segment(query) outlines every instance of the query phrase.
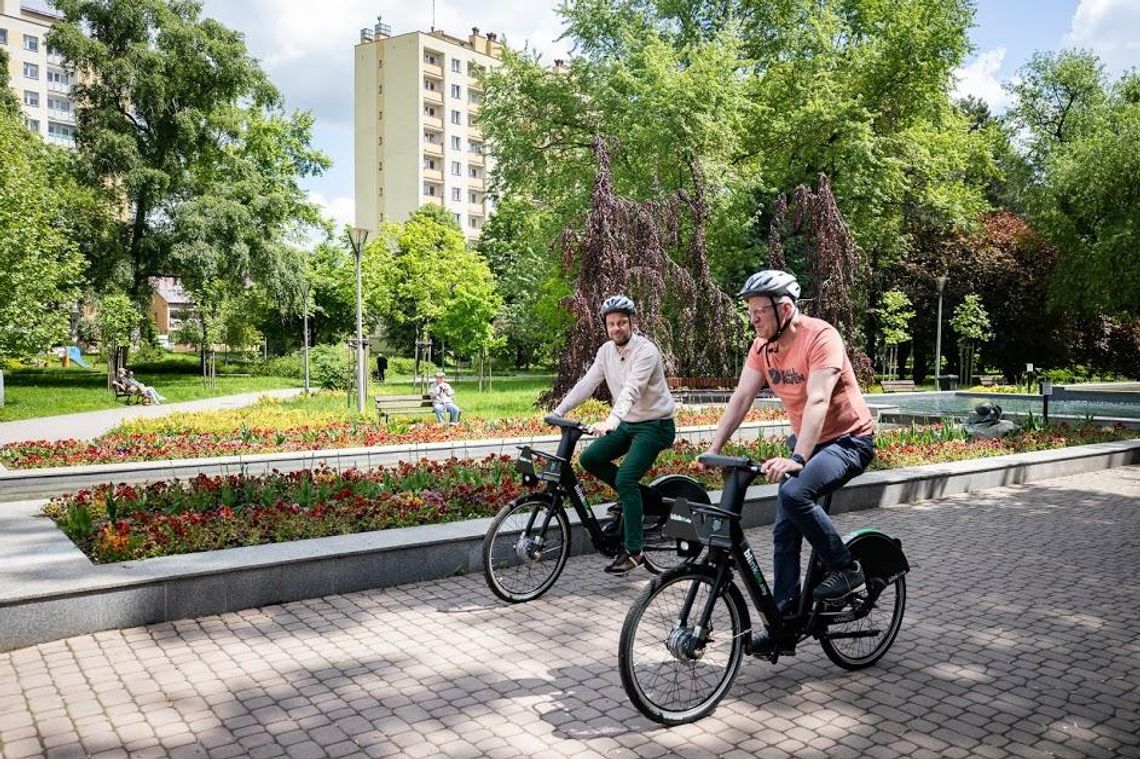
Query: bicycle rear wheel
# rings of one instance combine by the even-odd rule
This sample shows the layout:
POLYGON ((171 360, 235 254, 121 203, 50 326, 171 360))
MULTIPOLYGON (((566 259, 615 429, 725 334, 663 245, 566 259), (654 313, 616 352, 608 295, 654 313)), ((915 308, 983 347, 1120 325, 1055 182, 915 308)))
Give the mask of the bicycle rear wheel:
POLYGON ((570 546, 570 528, 565 510, 555 507, 548 497, 533 495, 508 504, 502 508, 493 521, 484 539, 482 549, 483 573, 488 586, 497 597, 512 603, 525 602, 539 597, 551 588, 565 567, 570 546), (541 530, 550 515, 547 529, 541 530))
POLYGON ((737 588, 731 582, 716 599, 708 629, 700 634, 696 629, 700 615, 714 589, 715 572, 709 567, 684 565, 658 576, 645 587, 629 611, 623 625, 619 647, 619 669, 624 689, 631 701, 641 713, 658 723, 672 725, 692 722, 710 714, 732 685, 743 657, 742 631, 747 627, 747 609, 737 588))
MULTIPOLYGON (((905 608, 906 592, 905 577, 898 577, 881 591, 867 614, 850 622, 827 625, 820 637, 820 643, 826 655, 836 664, 848 670, 856 670, 872 665, 884 655, 893 643, 900 629, 905 608)), ((852 597, 851 605, 856 608, 866 599, 866 591, 852 597)), ((869 583, 873 582, 873 578, 868 578, 869 583)))

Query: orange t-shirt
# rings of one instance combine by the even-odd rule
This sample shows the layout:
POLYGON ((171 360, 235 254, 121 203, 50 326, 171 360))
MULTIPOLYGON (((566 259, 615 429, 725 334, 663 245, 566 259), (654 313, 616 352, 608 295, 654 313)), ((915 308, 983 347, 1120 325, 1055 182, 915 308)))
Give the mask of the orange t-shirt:
POLYGON ((874 428, 872 417, 859 389, 852 367, 838 332, 833 326, 820 319, 802 316, 795 338, 786 350, 774 345, 771 352, 766 350, 766 340, 758 337, 750 348, 746 365, 762 374, 768 385, 783 404, 788 415, 793 432, 798 436, 807 399, 807 379, 812 370, 825 368, 840 369, 839 378, 834 388, 819 439, 820 444, 845 435, 871 435, 874 428))

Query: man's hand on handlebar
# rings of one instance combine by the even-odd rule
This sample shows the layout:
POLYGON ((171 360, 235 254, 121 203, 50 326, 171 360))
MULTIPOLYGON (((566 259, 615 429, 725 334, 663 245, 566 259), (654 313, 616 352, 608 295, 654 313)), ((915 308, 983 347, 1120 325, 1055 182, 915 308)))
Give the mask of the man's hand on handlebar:
POLYGON ((777 483, 785 476, 797 474, 803 469, 804 466, 789 458, 781 457, 777 457, 764 461, 761 465, 761 471, 766 477, 768 483, 777 483))
POLYGON ((593 435, 600 436, 604 436, 614 429, 617 425, 608 419, 589 426, 589 430, 593 435))

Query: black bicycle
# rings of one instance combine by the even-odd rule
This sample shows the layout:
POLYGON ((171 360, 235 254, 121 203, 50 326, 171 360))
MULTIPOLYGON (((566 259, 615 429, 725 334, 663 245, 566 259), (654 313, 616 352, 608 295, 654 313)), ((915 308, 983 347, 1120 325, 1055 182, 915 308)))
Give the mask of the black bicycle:
MULTIPOLYGON (((692 539, 708 547, 704 560, 675 568, 652 580, 635 601, 624 621, 619 644, 619 670, 625 691, 639 711, 654 721, 668 725, 692 722, 710 714, 732 685, 745 654, 751 654, 752 625, 748 607, 733 577, 737 571, 771 638, 788 644, 765 657, 775 664, 781 654, 794 654, 794 645, 810 637, 817 639, 828 657, 839 666, 853 670, 872 665, 888 651, 899 631, 904 613, 908 564, 899 540, 875 529, 860 529, 843 540, 864 569, 866 588, 834 602, 815 602, 812 594, 825 572, 813 550, 796 609, 787 616, 782 616, 740 524, 746 489, 760 472, 760 465, 746 458, 706 455, 698 460, 705 465, 724 468, 723 507, 698 504, 678 504, 666 533, 679 539, 692 539)), ((830 495, 820 505, 829 511, 830 495)))
MULTIPOLYGON (((561 429, 561 437, 556 453, 552 454, 521 445, 516 467, 527 487, 545 486, 511 501, 496 515, 483 541, 482 552, 483 571, 487 584, 497 597, 509 602, 524 602, 538 598, 550 589, 563 571, 571 548, 571 527, 566 505, 568 501, 587 532, 595 549, 606 556, 614 557, 623 545, 620 508, 613 510, 611 519, 598 520, 589 504, 571 463, 574 448, 589 428, 576 421, 549 414, 544 421, 561 429)), ((644 512, 644 553, 647 568, 655 574, 698 556, 703 547, 696 541, 665 536, 663 530, 674 502, 709 504, 710 500, 704 488, 694 479, 681 475, 666 475, 641 488, 644 512)))

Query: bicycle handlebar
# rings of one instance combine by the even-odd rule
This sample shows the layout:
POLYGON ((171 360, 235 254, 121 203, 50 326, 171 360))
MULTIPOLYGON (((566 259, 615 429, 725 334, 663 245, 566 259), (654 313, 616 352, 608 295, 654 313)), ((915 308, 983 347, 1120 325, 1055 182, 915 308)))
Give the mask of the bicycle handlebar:
POLYGON ((706 466, 721 468, 748 469, 752 469, 760 466, 747 457, 726 456, 715 454, 704 454, 698 457, 698 462, 706 466))
POLYGON ((549 414, 544 417, 544 421, 550 425, 562 428, 577 429, 584 433, 588 433, 590 428, 576 420, 569 419, 552 414, 549 414))

